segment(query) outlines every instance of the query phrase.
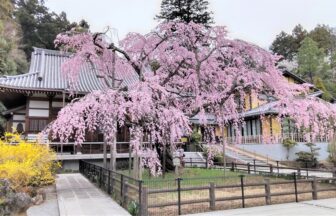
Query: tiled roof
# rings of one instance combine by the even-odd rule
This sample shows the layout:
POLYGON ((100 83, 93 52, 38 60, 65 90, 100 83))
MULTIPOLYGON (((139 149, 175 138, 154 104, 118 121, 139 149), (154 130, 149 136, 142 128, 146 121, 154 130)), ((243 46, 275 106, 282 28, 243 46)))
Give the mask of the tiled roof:
MULTIPOLYGON (((35 48, 32 57, 29 72, 25 74, 12 76, 8 76, 0 78, 0 88, 3 89, 28 90, 35 91, 57 91, 55 92, 69 91, 70 87, 69 83, 62 74, 61 67, 64 62, 69 58, 70 54, 58 51, 38 48, 35 48)), ((71 89, 77 93, 87 93, 96 90, 102 90, 109 87, 104 78, 98 78, 90 62, 83 64, 80 73, 78 82, 71 89)), ((138 77, 136 73, 127 75, 119 73, 117 70, 116 75, 117 80, 122 80, 121 86, 128 86, 137 81, 138 77)))
POLYGON ((243 113, 242 114, 243 117, 249 117, 261 115, 266 114, 277 114, 278 112, 275 107, 276 107, 277 103, 277 101, 272 101, 255 108, 249 110, 243 113))

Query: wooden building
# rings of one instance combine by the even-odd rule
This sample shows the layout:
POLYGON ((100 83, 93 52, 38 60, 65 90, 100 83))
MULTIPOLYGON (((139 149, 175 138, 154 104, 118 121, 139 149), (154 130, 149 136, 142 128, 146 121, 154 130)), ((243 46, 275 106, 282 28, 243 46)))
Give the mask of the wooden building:
MULTIPOLYGON (((241 139, 238 143, 258 143, 281 142, 282 139, 288 137, 295 140, 300 141, 304 139, 297 129, 289 118, 284 119, 281 121, 277 118, 278 114, 278 110, 276 108, 276 98, 271 97, 264 95, 259 95, 251 93, 245 97, 244 104, 245 109, 241 114, 245 121, 239 127, 241 139)), ((228 143, 233 143, 237 141, 237 133, 236 129, 237 128, 230 124, 224 128, 224 137, 228 143)), ((283 75, 288 82, 291 83, 301 84, 306 83, 304 80, 292 73, 286 70, 283 70, 283 75)), ((310 97, 322 97, 323 92, 313 86, 311 89, 310 97)), ((208 113, 206 117, 210 124, 216 125, 216 120, 214 116, 208 113)), ((221 128, 218 126, 215 127, 215 134, 218 141, 222 136, 221 128)), ((200 123, 197 116, 190 119, 196 125, 200 123)), ((202 127, 200 127, 200 131, 202 134, 202 127)))
MULTIPOLYGON (((0 100, 7 109, 1 114, 7 119, 5 131, 17 131, 28 137, 32 137, 43 130, 47 124, 54 120, 57 116, 59 110, 75 97, 81 97, 90 92, 97 90, 102 90, 110 87, 111 80, 105 77, 98 76, 95 72, 91 64, 87 63, 83 65, 79 74, 79 79, 70 92, 70 82, 62 75, 62 64, 69 58, 69 54, 59 51, 36 48, 32 54, 30 67, 28 73, 11 76, 5 76, 0 79, 0 100), (76 94, 72 96, 71 91, 76 94)), ((138 80, 137 74, 126 77, 117 73, 116 76, 122 86, 127 86, 138 80)), ((121 128, 118 134, 118 141, 128 141, 129 137, 127 130, 121 128)), ((97 133, 87 135, 87 142, 94 142, 103 141, 103 138, 97 133)))

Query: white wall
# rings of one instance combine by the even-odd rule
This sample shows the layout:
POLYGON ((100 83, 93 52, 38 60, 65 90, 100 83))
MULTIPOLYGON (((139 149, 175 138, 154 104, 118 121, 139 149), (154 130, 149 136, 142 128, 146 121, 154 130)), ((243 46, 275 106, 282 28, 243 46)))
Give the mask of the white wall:
POLYGON ((14 114, 13 117, 13 121, 25 121, 25 115, 20 115, 14 114))
MULTIPOLYGON (((281 161, 281 160, 285 161, 287 156, 287 149, 280 144, 246 144, 244 145, 240 144, 235 146, 253 153, 254 152, 260 155, 262 155, 271 159, 281 161)), ((289 151, 289 160, 295 160, 297 157, 296 153, 300 151, 309 151, 309 148, 304 144, 306 143, 299 143, 289 151)), ((327 160, 329 154, 327 150, 328 148, 328 143, 316 143, 316 147, 320 148, 319 153, 318 160, 327 160)))
POLYGON ((44 101, 34 100, 30 100, 29 103, 29 108, 49 108, 49 101, 44 101))
POLYGON ((31 117, 49 117, 49 101, 31 100, 29 100, 29 111, 28 116, 31 117), (35 109, 32 109, 33 108, 35 109))

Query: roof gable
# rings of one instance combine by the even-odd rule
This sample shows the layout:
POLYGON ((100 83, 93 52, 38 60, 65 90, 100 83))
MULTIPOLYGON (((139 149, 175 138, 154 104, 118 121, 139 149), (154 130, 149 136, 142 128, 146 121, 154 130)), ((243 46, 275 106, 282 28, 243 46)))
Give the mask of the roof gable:
MULTIPOLYGON (((9 89, 37 91, 44 91, 59 92, 68 91, 72 91, 85 94, 97 90, 101 90, 109 88, 109 86, 105 79, 97 76, 97 74, 92 66, 89 62, 83 64, 80 71, 78 80, 75 84, 70 86, 69 82, 62 73, 62 64, 69 58, 70 54, 63 52, 38 48, 34 48, 31 61, 29 72, 25 74, 12 76, 7 76, 0 79, 0 89, 9 89)), ((138 76, 134 71, 134 74, 124 74, 116 72, 116 78, 122 80, 121 86, 127 86, 131 85, 138 80, 138 76)))

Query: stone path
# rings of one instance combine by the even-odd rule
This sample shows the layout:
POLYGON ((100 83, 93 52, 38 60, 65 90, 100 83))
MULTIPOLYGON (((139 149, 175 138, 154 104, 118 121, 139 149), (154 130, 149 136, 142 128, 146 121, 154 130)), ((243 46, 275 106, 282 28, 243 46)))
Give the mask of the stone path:
POLYGON ((221 215, 230 216, 241 216, 245 215, 252 216, 308 216, 336 216, 336 200, 334 197, 333 199, 315 200, 296 203, 278 204, 274 205, 237 209, 218 211, 195 214, 189 216, 223 216, 221 215))
POLYGON ((59 212, 61 216, 93 216, 100 215, 98 216, 116 215, 121 216, 125 215, 130 215, 127 211, 120 206, 112 199, 106 194, 96 187, 84 177, 80 174, 76 173, 77 174, 61 174, 57 175, 56 184, 57 197, 59 206, 59 212))

